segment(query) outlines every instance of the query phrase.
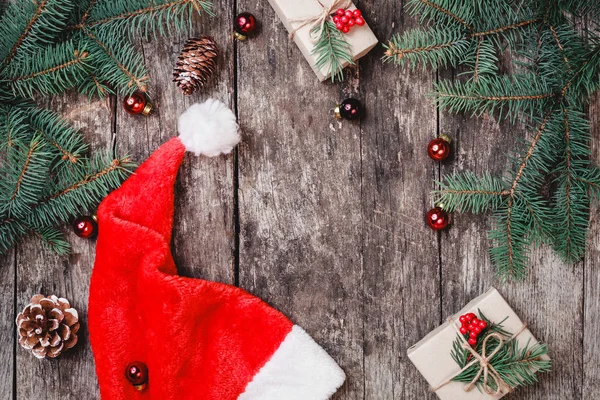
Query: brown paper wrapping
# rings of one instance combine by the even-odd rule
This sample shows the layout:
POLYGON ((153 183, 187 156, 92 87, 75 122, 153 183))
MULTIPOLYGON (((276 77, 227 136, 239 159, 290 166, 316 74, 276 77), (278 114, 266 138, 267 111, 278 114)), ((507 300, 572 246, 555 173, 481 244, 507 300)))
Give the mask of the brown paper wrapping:
MULTIPOLYGON (((461 370, 451 357, 452 345, 457 336, 457 330, 447 321, 429 334, 416 344, 408 349, 408 356, 432 388, 436 387, 461 370)), ((496 289, 490 288, 487 292, 473 300, 466 306, 452 317, 452 321, 457 321, 461 315, 472 312, 478 315, 478 309, 489 319, 494 322, 499 322, 506 318, 503 324, 507 331, 513 333, 518 332, 524 324, 496 289)), ((482 400, 499 399, 504 396, 491 396, 475 388, 469 392, 464 392, 465 384, 458 382, 451 382, 435 391, 439 398, 443 400, 482 400)), ((516 339, 520 346, 531 345, 538 343, 529 330, 525 329, 516 339)))
MULTIPOLYGON (((292 31, 300 24, 292 20, 296 20, 319 15, 322 13, 323 9, 317 0, 269 0, 269 2, 285 26, 288 32, 292 31)), ((364 26, 354 26, 345 36, 352 49, 352 59, 355 61, 367 54, 378 42, 377 39, 366 23, 364 26)), ((296 31, 293 39, 317 76, 320 81, 324 81, 330 77, 327 66, 319 70, 315 68, 316 57, 311 54, 314 44, 311 40, 310 35, 311 25, 300 28, 296 31)), ((328 6, 332 5, 332 0, 319 0, 323 5, 328 6)), ((353 4, 349 9, 354 9, 356 8, 353 4)), ((344 63, 345 68, 349 63, 344 63)))

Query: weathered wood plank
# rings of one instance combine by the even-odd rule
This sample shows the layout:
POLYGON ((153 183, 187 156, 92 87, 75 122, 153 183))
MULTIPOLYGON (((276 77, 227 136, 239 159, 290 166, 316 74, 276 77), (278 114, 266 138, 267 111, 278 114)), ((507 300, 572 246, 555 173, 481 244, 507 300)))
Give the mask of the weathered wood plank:
MULTIPOLYGON (((424 380, 407 357, 407 350, 440 323, 439 270, 439 237, 425 224, 424 215, 432 205, 429 194, 438 168, 427 156, 426 146, 430 138, 437 136, 436 108, 426 96, 432 89, 435 72, 400 68, 392 64, 381 64, 383 49, 379 47, 360 63, 365 72, 361 76, 361 90, 369 115, 361 122, 362 138, 362 205, 363 213, 364 303, 365 399, 434 399, 424 380)), ((406 13, 401 2, 363 4, 369 22, 379 39, 386 40, 396 33, 416 27, 418 22, 406 13)))
MULTIPOLYGON (((537 338, 549 344, 551 356, 554 360, 553 372, 540 376, 540 384, 519 390, 513 395, 515 399, 580 399, 581 361, 583 279, 581 266, 568 266, 558 260, 551 250, 545 247, 532 251, 529 276, 525 281, 502 284, 496 276, 489 258, 487 232, 491 225, 490 215, 476 216, 465 214, 456 214, 454 223, 450 230, 442 235, 442 303, 444 319, 454 313, 469 301, 491 286, 497 287, 515 310, 528 325, 537 338)), ((474 120, 441 112, 440 117, 441 132, 450 134, 454 139, 455 157, 442 167, 442 176, 456 172, 470 171, 480 174, 488 172, 502 177, 510 167, 507 155, 515 149, 518 138, 525 135, 521 124, 513 126, 507 123, 498 124, 493 117, 487 116, 474 120)))
POLYGON ((6 255, 0 257, 0 314, 3 318, 0 318, 0 360, 3 360, 0 364, 0 399, 7 400, 13 398, 14 380, 14 352, 17 345, 15 321, 16 316, 15 309, 15 261, 14 250, 10 250, 6 255))
POLYGON ((267 2, 240 0, 237 11, 250 11, 260 16, 263 28, 259 36, 238 45, 238 109, 245 140, 239 149, 240 266, 239 278, 240 286, 265 300, 301 326, 325 348, 347 373, 348 380, 335 399, 363 399, 363 314, 361 242, 361 165, 360 154, 361 138, 358 124, 335 122, 327 112, 339 99, 338 87, 327 83, 319 83, 295 44, 288 39, 285 29, 267 2))
MULTIPOLYGON (((218 98, 233 107, 234 67, 234 54, 231 33, 232 3, 226 0, 213 1, 218 16, 212 18, 205 16, 195 19, 193 32, 189 35, 175 33, 172 37, 140 42, 150 74, 150 95, 156 107, 156 112, 148 117, 129 116, 119 104, 117 112, 117 137, 120 148, 132 155, 137 162, 143 162, 153 151, 170 138, 177 135, 177 118, 193 103, 212 97, 218 98), (221 50, 218 60, 218 72, 208 89, 186 98, 172 81, 172 69, 187 38, 202 34, 214 36, 221 50)), ((233 173, 233 156, 210 159, 187 155, 178 177, 173 240, 174 255, 180 274, 232 283, 234 279, 233 256, 234 238, 233 173)))
MULTIPOLYGON (((599 272, 600 260, 600 221, 598 217, 600 208, 596 203, 591 212, 591 228, 588 251, 584 263, 584 297, 582 326, 583 324, 583 336, 582 345, 583 349, 582 384, 581 398, 588 399, 600 398, 600 374, 598 368, 600 364, 600 293, 598 289, 600 285, 600 276, 599 272)), ((593 98, 589 110, 591 124, 593 159, 597 165, 600 161, 600 94, 596 94, 593 98)))
MULTIPOLYGON (((17 398, 28 399, 91 399, 99 397, 93 360, 86 329, 88 289, 95 252, 95 241, 80 239, 67 228, 68 238, 73 246, 73 254, 67 258, 57 256, 42 248, 38 238, 29 238, 18 247, 16 255, 17 269, 17 311, 21 310, 29 303, 31 296, 37 293, 48 295, 54 294, 67 298, 78 311, 82 323, 77 346, 55 360, 39 360, 22 348, 17 348, 17 398)), ((50 102, 50 108, 57 111, 81 130, 92 149, 109 148, 111 141, 111 129, 114 116, 114 102, 110 99, 88 102, 87 98, 72 93, 55 99, 50 102)))

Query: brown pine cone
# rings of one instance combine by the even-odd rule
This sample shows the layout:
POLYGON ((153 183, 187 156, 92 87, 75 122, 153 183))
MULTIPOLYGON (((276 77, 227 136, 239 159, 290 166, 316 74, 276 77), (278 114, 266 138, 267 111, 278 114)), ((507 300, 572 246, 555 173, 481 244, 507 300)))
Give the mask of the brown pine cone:
POLYGON ((76 310, 70 307, 68 300, 53 295, 48 297, 38 294, 31 299, 31 303, 17 316, 16 322, 19 334, 19 342, 22 347, 32 351, 33 355, 41 359, 46 357, 54 358, 60 355, 63 351, 73 347, 78 342, 77 333, 79 329, 78 314, 76 310))
POLYGON ((173 73, 174 80, 185 95, 190 95, 199 89, 203 88, 216 70, 216 63, 219 50, 217 45, 213 38, 205 36, 198 38, 192 38, 187 40, 183 50, 179 57, 173 73))

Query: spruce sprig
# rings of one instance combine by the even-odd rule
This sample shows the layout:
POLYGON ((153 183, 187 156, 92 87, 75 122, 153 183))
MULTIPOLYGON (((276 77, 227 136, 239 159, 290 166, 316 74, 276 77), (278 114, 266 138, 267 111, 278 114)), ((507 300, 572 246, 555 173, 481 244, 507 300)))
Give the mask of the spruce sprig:
POLYGON ((22 238, 30 234, 40 238, 44 246, 59 254, 67 254, 71 248, 59 229, 61 224, 80 214, 93 212, 101 200, 130 174, 134 166, 129 157, 116 154, 114 150, 91 154, 81 134, 53 112, 36 106, 29 98, 61 93, 74 88, 87 95, 103 97, 112 94, 128 94, 136 90, 146 91, 149 81, 143 58, 129 40, 135 35, 164 35, 188 29, 194 14, 212 14, 212 2, 204 0, 24 0, 10 3, 0 10, 0 254, 4 254, 22 238))
POLYGON ((486 173, 481 176, 466 172, 447 177, 434 194, 435 201, 442 203, 447 210, 478 213, 491 212, 493 223, 489 235, 491 260, 502 280, 526 277, 531 245, 543 243, 549 244, 565 262, 578 262, 585 252, 589 220, 590 201, 600 195, 600 170, 590 162, 590 146, 589 123, 583 111, 589 96, 600 88, 600 41, 596 32, 588 29, 582 32, 575 29, 575 17, 587 15, 598 15, 600 8, 597 1, 563 0, 559 1, 517 0, 489 0, 478 2, 456 2, 448 0, 410 0, 410 11, 420 15, 428 27, 410 30, 393 36, 388 44, 384 59, 401 65, 460 66, 464 71, 456 81, 440 80, 434 84, 434 97, 438 107, 453 113, 488 114, 498 120, 507 119, 512 123, 523 122, 527 127, 528 136, 518 139, 519 144, 510 155, 511 167, 504 176, 494 177, 486 173), (502 72, 498 61, 507 48, 515 56, 506 74, 502 72))
MULTIPOLYGON (((498 351, 490 360, 490 364, 499 375, 503 381, 513 388, 532 384, 538 381, 537 374, 550 371, 552 361, 546 358, 548 350, 546 345, 537 343, 533 345, 529 342, 522 347, 516 338, 513 338, 513 334, 505 330, 503 324, 506 319, 498 323, 493 323, 479 310, 479 318, 487 322, 488 326, 480 335, 484 339, 487 335, 495 333, 503 337, 504 343, 498 351)), ((463 342, 457 335, 450 354, 461 370, 471 362, 471 355, 469 351, 461 346, 463 342)), ((480 368, 480 364, 476 363, 451 379, 454 381, 469 384, 475 379, 480 368)), ((486 345, 486 354, 492 354, 499 344, 499 340, 491 336, 486 345)), ((497 382, 490 378, 486 381, 490 389, 494 391, 497 389, 497 382)), ((482 354, 484 340, 479 340, 475 348, 476 353, 482 354)), ((484 380, 483 374, 476 383, 476 387, 481 391, 484 380)))
MULTIPOLYGON (((331 77, 332 82, 341 81, 344 79, 344 62, 354 66, 351 53, 351 47, 342 34, 336 27, 332 21, 325 21, 312 51, 312 54, 317 56, 315 66, 319 70, 326 68, 331 77)), ((320 27, 314 27, 311 31, 311 35, 317 34, 320 27)))

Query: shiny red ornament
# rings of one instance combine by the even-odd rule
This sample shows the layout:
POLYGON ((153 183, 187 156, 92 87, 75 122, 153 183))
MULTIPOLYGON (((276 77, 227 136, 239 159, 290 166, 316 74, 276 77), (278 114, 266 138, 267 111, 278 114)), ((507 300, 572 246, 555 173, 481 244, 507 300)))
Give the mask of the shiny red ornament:
POLYGON ((74 231, 76 235, 82 238, 90 238, 94 237, 97 233, 98 228, 97 221, 95 216, 80 216, 74 221, 73 226, 74 231))
POLYGON ((254 32, 256 28, 256 18, 251 13, 245 12, 240 14, 235 18, 234 25, 234 37, 241 41, 247 40, 245 39, 254 32))
POLYGON ((474 346, 478 345, 477 344, 477 339, 471 338, 469 338, 468 341, 469 345, 474 346))
POLYGON ((147 367, 144 363, 136 361, 131 363, 127 366, 125 371, 125 375, 128 381, 133 385, 136 390, 141 391, 145 390, 147 386, 148 380, 148 371, 147 367))
POLYGON ((429 142, 428 149, 428 153, 430 158, 436 161, 440 162, 446 160, 450 154, 451 150, 451 145, 450 147, 451 140, 449 136, 443 134, 429 142))
POLYGON ((443 230, 448 226, 450 221, 450 217, 446 211, 439 207, 435 207, 428 212, 426 216, 426 220, 431 229, 436 230, 443 230))
POLYGON ((141 114, 146 116, 150 114, 153 108, 152 104, 144 93, 137 91, 131 95, 124 98, 123 103, 123 107, 128 113, 133 115, 137 115, 141 114))

